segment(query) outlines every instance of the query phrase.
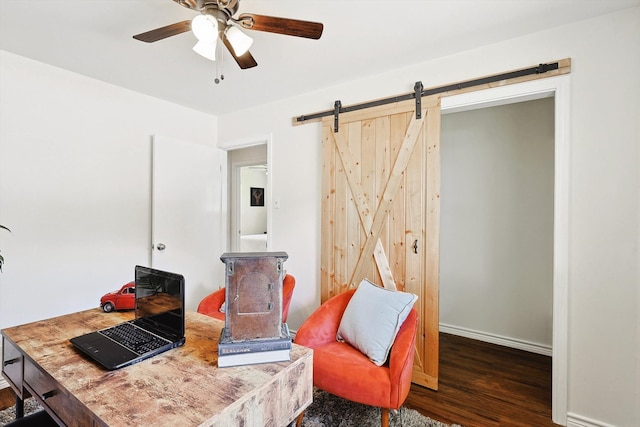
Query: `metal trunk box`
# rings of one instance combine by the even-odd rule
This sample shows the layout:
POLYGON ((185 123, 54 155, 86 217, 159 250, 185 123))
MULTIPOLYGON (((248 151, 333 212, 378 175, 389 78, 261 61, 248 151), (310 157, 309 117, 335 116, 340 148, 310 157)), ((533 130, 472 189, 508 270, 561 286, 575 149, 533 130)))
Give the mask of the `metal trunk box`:
POLYGON ((248 252, 246 253, 224 253, 220 258, 225 264, 225 295, 226 305, 225 328, 224 336, 232 341, 250 340, 265 338, 279 338, 282 332, 283 281, 285 273, 283 264, 288 257, 287 252, 248 252))

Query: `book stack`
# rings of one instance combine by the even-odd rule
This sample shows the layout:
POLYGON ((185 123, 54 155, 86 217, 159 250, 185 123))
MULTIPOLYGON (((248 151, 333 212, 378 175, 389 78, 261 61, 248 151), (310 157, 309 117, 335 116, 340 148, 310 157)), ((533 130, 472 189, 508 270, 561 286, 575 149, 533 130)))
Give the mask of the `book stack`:
POLYGON ((283 281, 285 273, 283 265, 288 256, 285 252, 255 252, 251 253, 224 253, 220 259, 226 264, 225 275, 225 327, 222 329, 218 343, 218 367, 227 367, 251 364, 289 361, 292 342, 288 327, 282 320, 283 281))
POLYGON ((234 341, 228 337, 225 337, 225 329, 221 331, 218 347, 218 367, 226 367, 262 363, 268 363, 286 361, 290 361, 290 354, 292 343, 287 324, 283 322, 282 327, 282 336, 275 338, 262 338, 258 339, 234 341))

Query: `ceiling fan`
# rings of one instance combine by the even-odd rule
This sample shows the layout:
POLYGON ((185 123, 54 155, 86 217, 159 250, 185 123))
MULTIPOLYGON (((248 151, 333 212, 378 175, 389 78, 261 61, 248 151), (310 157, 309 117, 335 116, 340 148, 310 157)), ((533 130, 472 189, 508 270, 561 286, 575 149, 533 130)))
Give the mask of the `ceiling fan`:
POLYGON ((183 6, 201 13, 192 20, 186 20, 136 35, 132 38, 149 43, 186 32, 192 30, 198 41, 193 50, 211 60, 215 60, 217 40, 221 40, 241 69, 256 67, 257 63, 248 50, 253 40, 241 31, 240 28, 314 39, 320 39, 323 29, 323 24, 314 22, 246 13, 233 17, 238 12, 240 0, 172 0, 183 6))

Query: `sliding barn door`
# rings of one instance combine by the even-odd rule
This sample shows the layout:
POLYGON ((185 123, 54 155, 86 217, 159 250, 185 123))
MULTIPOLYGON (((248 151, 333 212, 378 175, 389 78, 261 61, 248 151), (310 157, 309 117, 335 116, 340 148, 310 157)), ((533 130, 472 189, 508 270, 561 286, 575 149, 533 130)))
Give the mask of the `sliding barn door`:
POLYGON ((438 288, 439 268, 440 108, 439 97, 422 98, 422 115, 416 119, 415 102, 394 104, 339 115, 339 132, 334 132, 334 117, 328 117, 323 122, 322 221, 321 256, 321 302, 356 286, 365 278, 384 287, 413 293, 419 296, 416 306, 419 316, 419 326, 417 335, 413 382, 437 390, 438 380, 438 288))

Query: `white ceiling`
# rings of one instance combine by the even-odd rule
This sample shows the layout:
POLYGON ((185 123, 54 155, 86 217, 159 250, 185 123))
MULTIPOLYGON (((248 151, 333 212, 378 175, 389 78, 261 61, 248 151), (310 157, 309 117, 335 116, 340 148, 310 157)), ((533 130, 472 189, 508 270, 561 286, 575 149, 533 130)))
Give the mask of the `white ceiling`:
POLYGON ((0 0, 0 49, 211 114, 220 115, 327 87, 339 83, 503 40, 638 5, 640 0, 284 0, 241 0, 239 13, 253 13, 321 22, 325 25, 320 41, 254 31, 245 31, 255 39, 251 51, 259 66, 242 71, 226 52, 222 65, 209 61, 191 51, 196 38, 189 32, 150 44, 132 39, 133 35, 194 17, 196 13, 170 0, 0 0), (224 79, 219 85, 214 84, 216 65, 222 66, 224 79))

